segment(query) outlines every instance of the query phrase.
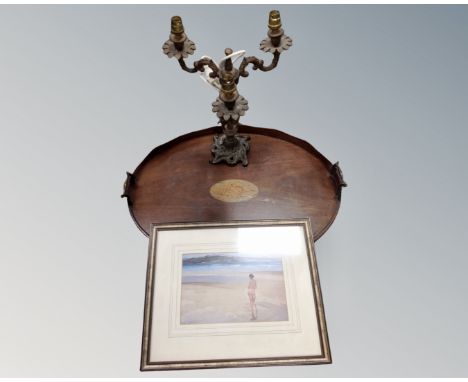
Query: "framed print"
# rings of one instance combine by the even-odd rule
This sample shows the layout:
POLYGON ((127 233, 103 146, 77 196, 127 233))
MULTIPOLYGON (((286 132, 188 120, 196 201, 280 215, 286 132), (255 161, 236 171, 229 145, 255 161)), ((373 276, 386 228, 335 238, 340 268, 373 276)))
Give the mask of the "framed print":
POLYGON ((307 218, 290 220, 248 221, 206 223, 152 224, 150 236, 141 362, 141 371, 154 370, 331 363, 331 359, 310 222, 307 218))

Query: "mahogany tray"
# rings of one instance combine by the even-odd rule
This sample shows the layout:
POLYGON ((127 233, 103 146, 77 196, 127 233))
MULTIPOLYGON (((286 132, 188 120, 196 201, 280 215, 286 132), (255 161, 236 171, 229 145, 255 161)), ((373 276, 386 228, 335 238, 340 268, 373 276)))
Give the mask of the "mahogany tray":
POLYGON ((340 204, 342 187, 346 186, 338 163, 332 164, 309 143, 277 130, 240 125, 238 133, 251 135, 251 145, 248 167, 219 164, 209 164, 210 148, 214 134, 219 132, 219 126, 193 132, 174 139, 152 150, 132 174, 127 172, 122 198, 126 196, 130 213, 138 228, 148 237, 150 223, 245 220, 281 219, 310 217, 315 241, 321 237, 335 220, 340 204))

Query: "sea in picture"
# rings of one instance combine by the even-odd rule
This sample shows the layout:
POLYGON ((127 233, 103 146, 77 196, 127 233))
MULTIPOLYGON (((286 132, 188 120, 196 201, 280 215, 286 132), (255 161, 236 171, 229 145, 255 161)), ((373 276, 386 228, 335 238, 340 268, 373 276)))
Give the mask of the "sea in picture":
POLYGON ((288 321, 288 313, 282 261, 281 256, 271 257, 264 256, 258 257, 231 252, 229 253, 212 253, 184 254, 182 260, 182 281, 180 311, 180 324, 200 324, 288 321))

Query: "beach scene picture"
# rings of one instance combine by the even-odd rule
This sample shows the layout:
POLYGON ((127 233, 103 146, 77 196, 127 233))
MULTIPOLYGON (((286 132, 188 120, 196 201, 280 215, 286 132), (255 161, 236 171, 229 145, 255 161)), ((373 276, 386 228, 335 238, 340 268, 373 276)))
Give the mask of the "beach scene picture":
POLYGON ((180 325, 201 324, 289 321, 282 260, 280 256, 263 256, 259 257, 234 252, 182 254, 182 270, 180 310, 180 325))

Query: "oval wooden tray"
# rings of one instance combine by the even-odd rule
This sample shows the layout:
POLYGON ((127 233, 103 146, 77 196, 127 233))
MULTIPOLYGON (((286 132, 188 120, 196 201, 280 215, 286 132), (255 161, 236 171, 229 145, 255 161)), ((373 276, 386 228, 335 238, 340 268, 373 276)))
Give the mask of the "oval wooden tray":
POLYGON ((328 229, 336 217, 340 204, 342 187, 346 185, 337 162, 334 166, 321 154, 308 143, 280 131, 241 125, 238 133, 251 135, 251 145, 248 166, 229 166, 225 164, 209 164, 212 136, 220 131, 218 126, 186 134, 155 148, 136 169, 133 174, 128 173, 122 197, 127 197, 130 214, 141 231, 148 236, 151 223, 180 222, 280 219, 310 217, 315 241, 328 229), (235 192, 224 194, 229 201, 219 200, 212 196, 211 190, 216 197, 226 200, 218 191, 223 184, 215 186, 212 191, 212 186, 226 180, 231 180, 240 185, 241 197, 236 199, 235 192), (242 187, 245 183, 247 187, 242 194, 242 187))

